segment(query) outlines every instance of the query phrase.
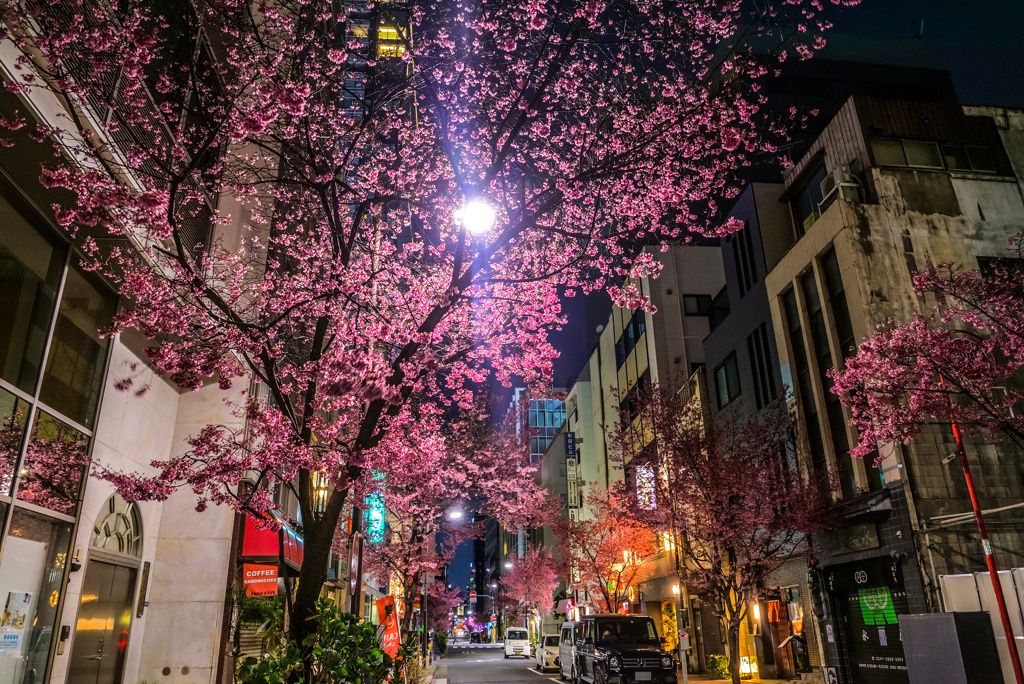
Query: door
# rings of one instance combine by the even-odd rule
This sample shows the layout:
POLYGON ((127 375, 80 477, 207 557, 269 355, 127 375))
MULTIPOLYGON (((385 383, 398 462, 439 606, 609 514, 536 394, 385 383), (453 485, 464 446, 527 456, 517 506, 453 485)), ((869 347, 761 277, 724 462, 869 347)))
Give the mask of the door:
POLYGON ((132 597, 134 592, 136 569, 93 560, 88 560, 69 666, 68 684, 121 684, 132 611, 132 597))

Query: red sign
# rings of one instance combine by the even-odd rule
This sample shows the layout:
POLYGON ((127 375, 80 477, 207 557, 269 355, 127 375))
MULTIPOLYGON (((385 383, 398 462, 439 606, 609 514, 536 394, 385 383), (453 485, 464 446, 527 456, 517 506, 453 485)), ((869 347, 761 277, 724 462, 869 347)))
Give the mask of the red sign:
POLYGON ((393 658, 397 656, 401 644, 401 640, 394 597, 389 595, 376 601, 376 606, 381 626, 383 630, 380 638, 381 648, 393 658))
POLYGON ((279 534, 278 530, 259 528, 255 520, 247 516, 243 541, 242 555, 249 559, 268 561, 276 560, 282 551, 284 556, 286 564, 297 570, 301 566, 303 555, 303 539, 296 532, 288 527, 283 528, 283 534, 279 534))
POLYGON ((469 594, 469 596, 470 600, 474 600, 477 598, 477 594, 475 591, 471 591, 469 594))
POLYGON ((243 583, 247 596, 252 597, 278 595, 278 566, 269 565, 243 564, 243 583))

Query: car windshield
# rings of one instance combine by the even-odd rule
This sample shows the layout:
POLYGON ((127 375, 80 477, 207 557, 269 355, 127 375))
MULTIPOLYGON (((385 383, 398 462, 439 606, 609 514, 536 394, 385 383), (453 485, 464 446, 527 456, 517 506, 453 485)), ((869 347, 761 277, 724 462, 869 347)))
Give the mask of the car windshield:
POLYGON ((616 619, 614 620, 596 621, 595 630, 597 637, 596 642, 601 644, 624 643, 650 643, 655 644, 659 643, 658 636, 653 623, 650 619, 616 619))
POLYGON ((526 632, 522 630, 510 630, 507 634, 507 638, 513 640, 524 640, 528 638, 526 632))
POLYGON ((544 646, 550 646, 555 647, 559 645, 559 637, 553 635, 545 637, 544 646))

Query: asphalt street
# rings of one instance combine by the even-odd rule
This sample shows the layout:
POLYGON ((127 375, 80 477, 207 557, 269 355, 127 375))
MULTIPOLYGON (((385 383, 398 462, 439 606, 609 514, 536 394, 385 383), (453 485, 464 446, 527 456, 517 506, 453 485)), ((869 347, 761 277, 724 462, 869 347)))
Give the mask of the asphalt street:
POLYGON ((439 670, 435 684, 494 684, 517 683, 548 684, 548 682, 560 682, 556 671, 552 671, 542 674, 536 671, 536 664, 533 658, 504 658, 502 644, 470 644, 460 641, 449 645, 446 657, 439 661, 439 670))

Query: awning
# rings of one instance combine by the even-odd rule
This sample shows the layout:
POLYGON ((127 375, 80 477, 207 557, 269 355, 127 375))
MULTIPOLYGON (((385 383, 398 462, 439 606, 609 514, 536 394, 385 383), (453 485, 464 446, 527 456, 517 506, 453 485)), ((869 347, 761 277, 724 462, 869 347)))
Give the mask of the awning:
POLYGON ((273 564, 278 564, 279 556, 283 554, 286 565, 297 571, 301 566, 304 550, 302 537, 293 529, 285 524, 280 530, 258 528, 257 523, 253 518, 247 517, 245 525, 242 548, 242 555, 245 560, 273 564))

